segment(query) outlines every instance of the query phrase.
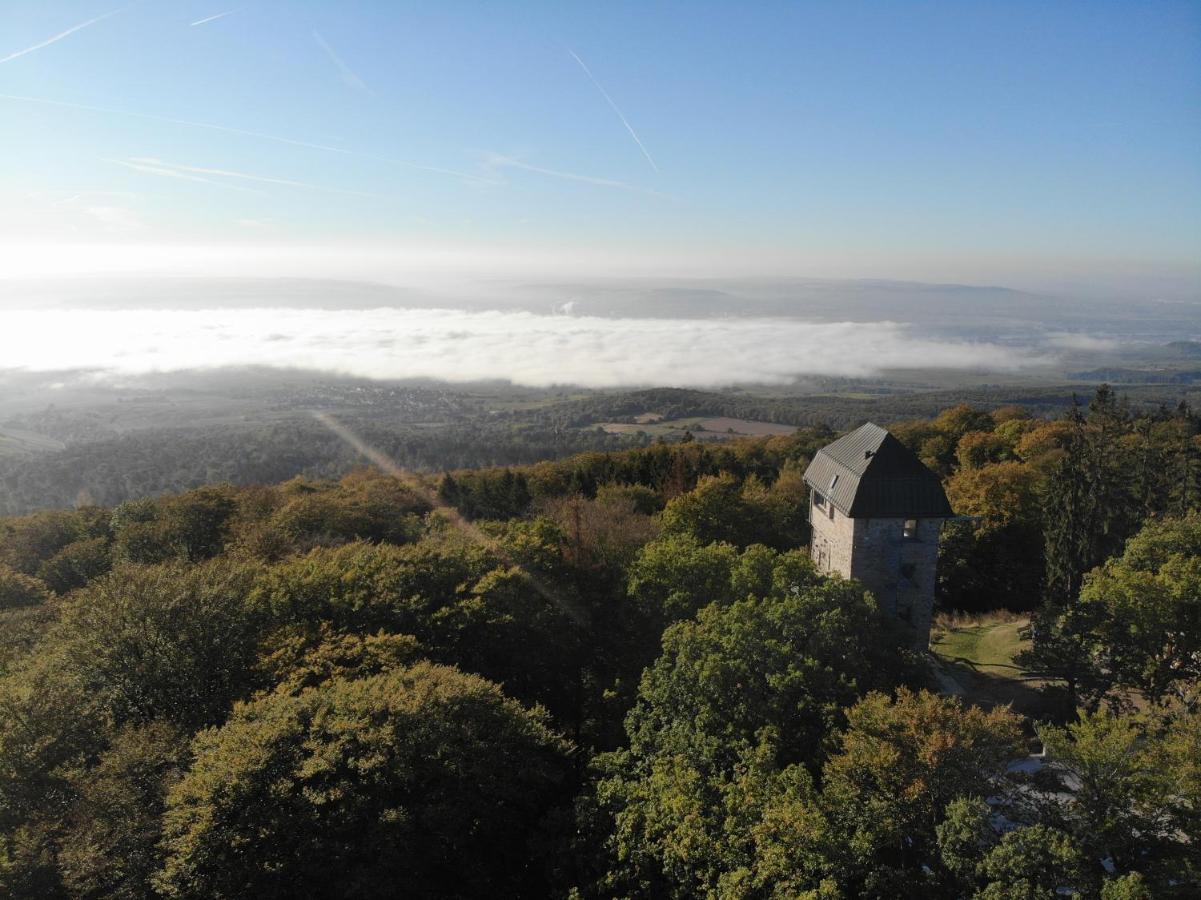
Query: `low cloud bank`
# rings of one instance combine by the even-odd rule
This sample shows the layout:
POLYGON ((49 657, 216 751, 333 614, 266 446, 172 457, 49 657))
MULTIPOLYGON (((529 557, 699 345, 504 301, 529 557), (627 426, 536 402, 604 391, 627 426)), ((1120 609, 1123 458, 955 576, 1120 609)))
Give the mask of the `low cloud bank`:
POLYGON ((36 310, 0 312, 0 368, 39 371, 96 369, 125 374, 254 365, 310 369, 365 377, 395 379, 423 377, 455 381, 506 379, 525 387, 568 383, 595 388, 647 385, 708 388, 734 384, 785 384, 802 375, 865 377, 886 369, 952 369, 1002 372, 1048 362, 1034 352, 992 343, 930 339, 898 323, 812 323, 783 319, 621 319, 540 315, 531 313, 404 309, 339 310, 271 309, 224 309, 220 310, 36 310))

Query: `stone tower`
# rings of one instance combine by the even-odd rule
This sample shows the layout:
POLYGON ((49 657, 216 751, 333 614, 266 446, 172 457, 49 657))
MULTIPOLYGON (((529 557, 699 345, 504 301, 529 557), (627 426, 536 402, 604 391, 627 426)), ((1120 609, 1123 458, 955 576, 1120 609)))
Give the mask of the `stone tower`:
POLYGON ((928 645, 933 609, 939 535, 943 521, 954 516, 938 476, 886 430, 870 422, 819 450, 803 476, 810 489, 811 555, 820 573, 835 573, 858 580, 871 591, 881 609, 908 624, 913 632, 914 647, 924 650, 928 645))

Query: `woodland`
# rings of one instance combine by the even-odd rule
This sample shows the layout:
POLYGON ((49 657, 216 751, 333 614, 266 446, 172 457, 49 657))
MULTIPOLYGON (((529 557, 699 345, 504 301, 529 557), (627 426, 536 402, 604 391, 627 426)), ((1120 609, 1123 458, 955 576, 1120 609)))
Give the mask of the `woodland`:
POLYGON ((1021 666, 1038 677, 1036 708, 945 692, 932 666, 856 582, 818 575, 807 556, 805 464, 837 431, 811 424, 791 435, 713 443, 684 439, 509 466, 388 475, 363 467, 341 477, 212 484, 171 494, 0 518, 0 894, 13 897, 910 898, 1196 897, 1201 884, 1201 419, 1190 408, 1131 405, 1106 387, 1055 414, 1016 405, 958 404, 933 415, 883 423, 940 476, 959 519, 944 528, 937 601, 944 612, 1029 614, 1032 626, 1021 666))

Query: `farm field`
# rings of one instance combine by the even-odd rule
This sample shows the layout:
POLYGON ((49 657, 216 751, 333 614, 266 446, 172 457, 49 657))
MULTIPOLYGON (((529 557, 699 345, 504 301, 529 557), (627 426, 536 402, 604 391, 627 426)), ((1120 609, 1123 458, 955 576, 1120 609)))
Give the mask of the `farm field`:
POLYGON ((698 439, 713 440, 739 437, 756 436, 789 435, 797 430, 795 426, 752 420, 727 417, 703 417, 655 421, 652 414, 644 414, 637 417, 639 423, 625 423, 607 422, 594 425, 611 434, 630 434, 645 433, 653 437, 678 435, 684 431, 692 432, 698 439))
POLYGON ((26 454, 62 450, 65 445, 60 441, 34 432, 17 429, 6 428, 0 430, 0 456, 8 454, 26 454))

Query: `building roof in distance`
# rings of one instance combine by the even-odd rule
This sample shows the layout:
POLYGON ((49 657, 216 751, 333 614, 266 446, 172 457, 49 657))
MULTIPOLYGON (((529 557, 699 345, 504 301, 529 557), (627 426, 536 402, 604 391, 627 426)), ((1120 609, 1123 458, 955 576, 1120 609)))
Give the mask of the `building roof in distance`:
POLYGON ((923 518, 950 517, 954 515, 938 476, 923 464, 916 455, 886 430, 872 423, 868 423, 820 449, 803 476, 811 488, 824 496, 845 515, 855 518, 923 518))

